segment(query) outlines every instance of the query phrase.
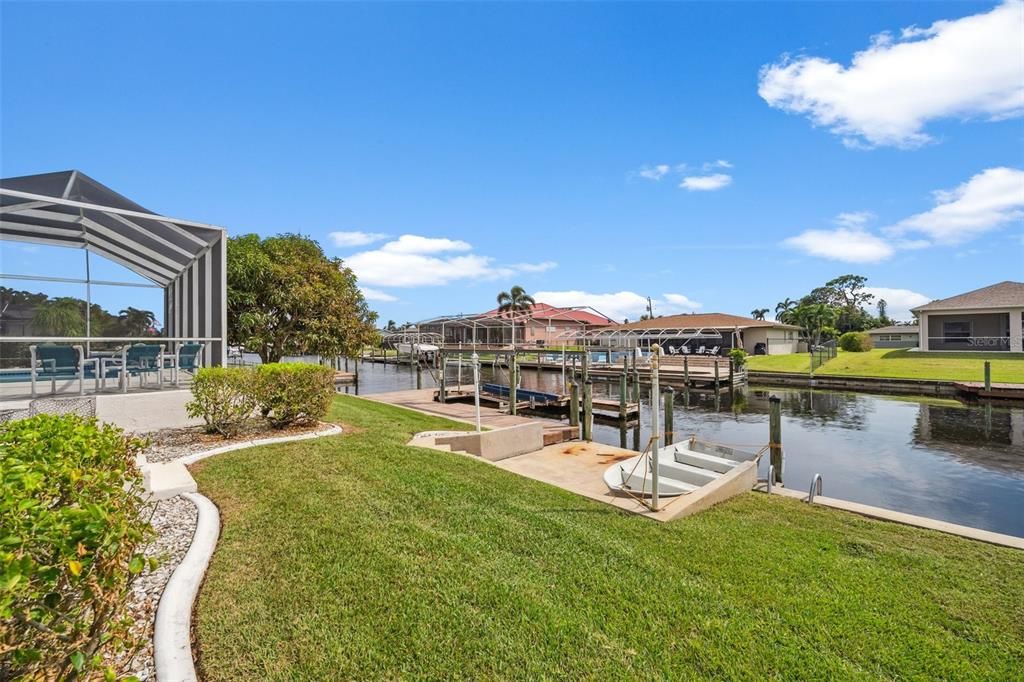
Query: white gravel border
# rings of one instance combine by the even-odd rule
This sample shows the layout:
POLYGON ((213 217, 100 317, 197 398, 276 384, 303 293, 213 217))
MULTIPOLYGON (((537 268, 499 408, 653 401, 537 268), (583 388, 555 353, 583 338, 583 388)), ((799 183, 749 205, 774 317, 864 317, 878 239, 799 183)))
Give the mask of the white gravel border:
MULTIPOLYGON (((197 526, 189 549, 169 579, 161 596, 155 620, 153 642, 155 672, 158 682, 195 682, 197 678, 191 644, 191 619, 194 602, 213 554, 220 532, 220 519, 218 507, 201 493, 181 493, 194 504, 198 511, 197 526)), ((328 429, 290 436, 243 441, 187 456, 173 461, 187 465, 218 454, 263 445, 304 440, 341 434, 343 430, 339 425, 331 425, 328 429)))

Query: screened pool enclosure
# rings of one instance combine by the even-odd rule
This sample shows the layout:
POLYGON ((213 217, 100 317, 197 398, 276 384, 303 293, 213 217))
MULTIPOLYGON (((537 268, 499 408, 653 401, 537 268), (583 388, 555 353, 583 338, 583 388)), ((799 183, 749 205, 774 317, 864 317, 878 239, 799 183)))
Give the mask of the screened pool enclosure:
POLYGON ((29 385, 30 392, 124 390, 137 378, 139 384, 157 387, 180 380, 179 370, 226 362, 226 233, 221 227, 156 214, 76 170, 0 179, 0 345, 0 396, 11 395, 16 386, 29 385))

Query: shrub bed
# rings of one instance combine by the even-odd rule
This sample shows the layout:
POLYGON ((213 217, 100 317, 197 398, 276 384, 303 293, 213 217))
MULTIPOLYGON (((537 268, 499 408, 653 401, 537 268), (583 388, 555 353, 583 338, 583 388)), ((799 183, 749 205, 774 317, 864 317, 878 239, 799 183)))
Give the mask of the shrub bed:
POLYGON ((253 417, 258 403, 256 396, 256 376, 253 368, 239 367, 212 367, 199 369, 196 373, 191 386, 193 398, 186 406, 187 414, 191 417, 199 417, 203 419, 207 431, 229 437, 236 435, 253 417))
POLYGON ((143 515, 142 478, 135 461, 145 442, 125 436, 121 429, 73 416, 40 415, 0 425, 0 636, 0 679, 67 679, 114 675, 113 670, 102 670, 101 650, 135 648, 128 635, 131 619, 120 613, 134 578, 146 566, 140 549, 153 533, 143 515))
POLYGON ((865 352, 871 350, 873 345, 870 335, 863 332, 858 332, 850 331, 841 335, 838 340, 839 347, 843 350, 849 352, 865 352))
POLYGON ((299 424, 317 421, 327 413, 335 393, 332 368, 316 365, 295 363, 274 363, 259 366, 256 371, 257 377, 255 384, 257 400, 262 414, 274 428, 283 428, 292 424, 299 424))

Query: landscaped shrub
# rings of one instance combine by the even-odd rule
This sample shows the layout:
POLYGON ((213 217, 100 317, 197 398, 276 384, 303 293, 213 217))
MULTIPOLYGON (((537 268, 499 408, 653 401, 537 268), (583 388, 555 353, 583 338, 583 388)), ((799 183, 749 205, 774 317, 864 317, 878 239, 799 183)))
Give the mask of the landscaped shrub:
POLYGON ((199 369, 192 382, 193 399, 186 406, 187 414, 191 417, 200 417, 204 420, 207 431, 229 437, 236 435, 253 417, 257 405, 256 392, 256 374, 254 369, 242 367, 211 367, 199 369))
POLYGON ((874 346, 870 335, 863 332, 857 332, 851 331, 843 334, 839 337, 838 344, 841 349, 848 352, 864 352, 870 350, 874 346))
POLYGON ((734 365, 734 367, 738 369, 743 367, 746 363, 748 354, 743 348, 734 348, 729 351, 729 355, 734 365))
POLYGON ((143 481, 134 459, 145 443, 125 436, 121 429, 73 416, 41 415, 0 425, 0 666, 0 679, 51 680, 95 677, 100 674, 102 651, 135 647, 127 634, 132 621, 120 612, 134 578, 146 565, 139 549, 152 533, 139 494, 143 481))
POLYGON ((291 424, 313 422, 323 417, 329 408, 334 392, 334 372, 330 367, 300 363, 274 363, 259 366, 257 370, 256 393, 261 412, 274 428, 282 428, 291 424))

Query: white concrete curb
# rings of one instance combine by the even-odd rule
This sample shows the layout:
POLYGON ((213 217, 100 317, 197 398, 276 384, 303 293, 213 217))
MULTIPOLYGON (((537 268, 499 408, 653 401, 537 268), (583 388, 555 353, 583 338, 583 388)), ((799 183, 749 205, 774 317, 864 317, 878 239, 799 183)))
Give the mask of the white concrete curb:
MULTIPOLYGON (((194 602, 215 548, 220 532, 219 510, 211 500, 196 492, 182 492, 183 496, 190 500, 198 509, 197 526, 189 549, 163 589, 155 620, 153 643, 156 678, 159 682, 197 682, 191 645, 191 616, 194 602)), ((339 426, 331 424, 329 429, 292 436, 258 439, 236 443, 187 456, 172 462, 182 465, 187 465, 214 455, 256 446, 304 440, 340 434, 344 430, 339 426)))
POLYGON ((219 510, 207 497, 197 493, 183 493, 198 509, 197 525, 190 548, 172 575, 165 587, 156 614, 154 632, 154 658, 156 677, 160 682, 193 682, 197 680, 191 648, 191 617, 193 605, 218 539, 220 530, 219 510))
POLYGON ((228 452, 257 446, 305 440, 341 434, 343 430, 340 426, 331 425, 328 429, 291 436, 273 437, 239 442, 186 456, 173 461, 179 462, 187 466, 208 457, 228 452))

